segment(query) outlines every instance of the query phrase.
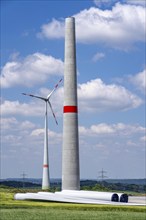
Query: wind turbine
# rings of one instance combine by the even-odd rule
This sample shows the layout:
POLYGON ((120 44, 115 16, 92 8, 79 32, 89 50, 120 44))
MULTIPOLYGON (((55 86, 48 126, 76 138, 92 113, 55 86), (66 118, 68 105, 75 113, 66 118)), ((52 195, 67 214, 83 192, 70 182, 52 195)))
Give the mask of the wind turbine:
POLYGON ((58 126, 58 122, 57 121, 53 110, 52 107, 50 100, 50 96, 51 97, 53 93, 58 87, 59 83, 61 83, 62 79, 58 82, 58 84, 56 84, 54 88, 45 99, 45 97, 38 96, 31 94, 22 93, 23 95, 30 96, 34 98, 37 98, 42 100, 45 101, 45 120, 44 137, 44 153, 43 170, 42 187, 42 189, 49 189, 50 187, 49 169, 49 165, 48 150, 48 108, 47 110, 48 105, 46 104, 49 104, 50 108, 56 123, 58 126))

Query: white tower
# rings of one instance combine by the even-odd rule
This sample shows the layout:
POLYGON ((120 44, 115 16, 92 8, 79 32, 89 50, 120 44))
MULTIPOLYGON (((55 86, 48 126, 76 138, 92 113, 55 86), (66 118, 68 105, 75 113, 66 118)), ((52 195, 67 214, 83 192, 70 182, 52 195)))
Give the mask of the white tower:
POLYGON ((43 172, 42 185, 42 189, 48 189, 50 188, 50 184, 49 169, 49 162, 48 147, 48 120, 47 105, 48 105, 46 101, 45 109, 46 107, 45 114, 45 121, 44 136, 44 151, 43 166, 43 172))
POLYGON ((65 59, 64 82, 64 108, 63 113, 64 111, 63 118, 63 136, 62 169, 62 190, 78 190, 80 189, 79 156, 79 152, 78 129, 78 117, 77 94, 77 85, 76 62, 76 57, 75 34, 75 19, 72 17, 68 17, 70 18, 66 18, 65 27, 65 59))

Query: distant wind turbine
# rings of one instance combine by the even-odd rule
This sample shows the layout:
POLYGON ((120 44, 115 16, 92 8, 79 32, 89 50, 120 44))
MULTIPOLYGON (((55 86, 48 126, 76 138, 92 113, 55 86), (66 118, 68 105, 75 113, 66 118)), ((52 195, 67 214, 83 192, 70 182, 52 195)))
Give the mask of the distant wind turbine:
POLYGON ((22 93, 24 95, 29 96, 40 99, 44 101, 45 101, 45 120, 44 137, 44 156, 43 171, 42 188, 43 189, 49 189, 50 187, 49 169, 49 165, 48 150, 48 117, 47 104, 49 104, 50 108, 56 123, 58 126, 58 122, 57 121, 53 110, 52 107, 50 100, 50 96, 51 97, 53 93, 58 87, 59 83, 61 83, 62 79, 58 82, 58 84, 56 84, 54 88, 45 99, 45 97, 43 97, 30 94, 22 93))

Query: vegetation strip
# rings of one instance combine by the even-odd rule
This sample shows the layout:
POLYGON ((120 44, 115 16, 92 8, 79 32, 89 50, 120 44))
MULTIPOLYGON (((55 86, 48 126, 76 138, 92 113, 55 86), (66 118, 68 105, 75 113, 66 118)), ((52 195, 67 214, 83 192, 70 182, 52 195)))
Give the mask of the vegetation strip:
POLYGON ((30 201, 18 201, 14 200, 14 192, 6 192, 2 191, 4 192, 0 192, 1 203, 0 207, 6 209, 24 208, 24 209, 28 208, 33 209, 33 208, 37 208, 41 209, 42 208, 57 209, 64 210, 62 209, 73 210, 91 210, 95 211, 96 210, 101 211, 105 210, 104 211, 120 210, 122 211, 141 212, 146 212, 146 207, 128 206, 124 206, 100 205, 79 204, 58 203, 56 202, 48 202, 30 201))
POLYGON ((57 210, 49 209, 40 209, 36 208, 30 209, 24 209, 18 208, 20 209, 2 209, 1 212, 1 216, 3 220, 11 219, 12 220, 17 220, 15 219, 24 220, 42 220, 46 219, 57 220, 63 220, 67 219, 74 220, 76 219, 81 220, 93 220, 97 219, 104 220, 111 220, 116 219, 125 220, 145 220, 145 213, 132 212, 128 211, 128 212, 116 210, 104 211, 105 210, 100 211, 96 210, 97 211, 83 210, 67 210, 55 209, 57 210))
POLYGON ((67 219, 74 220, 76 219, 81 220, 93 220, 97 219, 104 220, 111 220, 116 219, 125 220, 146 220, 146 207, 128 206, 124 206, 100 205, 78 204, 61 203, 51 202, 28 201, 18 201, 14 200, 14 194, 17 192, 36 192, 41 190, 36 188, 35 190, 31 189, 18 189, 4 188, 0 188, 0 209, 1 219, 5 220, 9 219, 14 220, 18 219, 21 220, 42 220, 46 219, 57 220, 69 220, 67 219))

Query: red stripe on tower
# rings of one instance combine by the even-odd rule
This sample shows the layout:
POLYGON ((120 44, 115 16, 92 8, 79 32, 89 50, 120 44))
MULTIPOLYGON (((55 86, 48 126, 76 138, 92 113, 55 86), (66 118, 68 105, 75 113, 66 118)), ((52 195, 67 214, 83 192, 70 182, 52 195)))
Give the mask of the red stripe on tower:
POLYGON ((76 106, 64 106, 64 108, 63 112, 66 113, 78 113, 78 107, 76 106))
POLYGON ((48 168, 48 165, 46 164, 43 165, 44 168, 48 168))

